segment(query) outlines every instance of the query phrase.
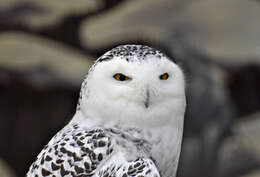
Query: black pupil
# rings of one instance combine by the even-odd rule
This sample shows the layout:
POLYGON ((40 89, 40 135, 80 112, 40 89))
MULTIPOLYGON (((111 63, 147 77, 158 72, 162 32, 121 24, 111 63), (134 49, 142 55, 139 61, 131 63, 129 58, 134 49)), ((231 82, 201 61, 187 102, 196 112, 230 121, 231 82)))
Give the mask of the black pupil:
POLYGON ((120 81, 124 81, 126 78, 124 75, 120 74, 120 78, 119 76, 120 81))
POLYGON ((163 73, 165 74, 160 75, 160 79, 167 79, 169 77, 168 73, 163 73))

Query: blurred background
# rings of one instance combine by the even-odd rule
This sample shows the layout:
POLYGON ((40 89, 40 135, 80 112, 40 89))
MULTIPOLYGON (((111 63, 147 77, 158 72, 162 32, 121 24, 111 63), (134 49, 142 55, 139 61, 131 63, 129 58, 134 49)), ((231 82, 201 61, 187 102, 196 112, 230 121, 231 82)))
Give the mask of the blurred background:
POLYGON ((39 152, 52 136, 70 120, 75 110, 81 83, 91 63, 99 56, 107 50, 119 44, 144 44, 155 47, 163 51, 172 58, 184 69, 187 83, 187 100, 188 104, 185 121, 184 139, 178 173, 177 177, 260 177, 260 0, 186 0, 76 0, 0 0, 0 155, 0 177, 23 177, 39 152))

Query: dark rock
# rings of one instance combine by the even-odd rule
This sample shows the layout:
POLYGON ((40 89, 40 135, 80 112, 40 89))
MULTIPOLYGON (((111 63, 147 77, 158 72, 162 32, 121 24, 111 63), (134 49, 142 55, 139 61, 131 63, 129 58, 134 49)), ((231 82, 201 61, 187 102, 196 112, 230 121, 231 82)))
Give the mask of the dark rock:
POLYGON ((84 77, 89 67, 91 61, 83 55, 71 49, 67 48, 62 45, 40 38, 36 38, 28 35, 9 33, 4 35, 0 35, 0 51, 1 55, 0 66, 0 115, 2 123, 0 125, 0 154, 16 171, 19 176, 24 176, 37 155, 43 147, 58 130, 63 127, 66 122, 70 120, 76 108, 78 94, 81 81, 84 77))
POLYGON ((259 93, 260 87, 260 65, 247 65, 234 69, 230 69, 228 80, 227 84, 229 89, 229 93, 234 103, 239 116, 239 117, 244 116, 251 114, 260 110, 260 91, 259 93))
MULTIPOLYGON (((220 82, 215 78, 221 77, 221 69, 212 62, 196 58, 180 57, 182 58, 181 63, 186 74, 187 86, 187 107, 185 119, 184 139, 178 173, 178 177, 194 177, 199 174, 203 176, 211 176, 217 171, 216 167, 220 162, 218 160, 218 155, 220 148, 221 148, 226 137, 231 134, 231 124, 234 117, 234 111, 226 89, 222 82, 220 82)), ((224 81, 221 78, 220 81, 224 81)))

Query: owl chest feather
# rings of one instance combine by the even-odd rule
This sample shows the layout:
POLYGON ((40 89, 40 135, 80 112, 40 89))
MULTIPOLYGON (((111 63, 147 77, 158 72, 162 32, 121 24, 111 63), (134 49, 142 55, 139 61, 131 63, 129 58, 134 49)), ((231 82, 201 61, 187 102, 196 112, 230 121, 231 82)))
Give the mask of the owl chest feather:
POLYGON ((132 138, 131 140, 135 145, 136 150, 133 151, 133 148, 129 148, 126 152, 131 157, 131 153, 136 152, 136 156, 146 156, 153 159, 154 163, 158 166, 158 168, 162 174, 162 176, 173 176, 176 172, 179 156, 181 144, 181 138, 182 138, 180 134, 177 133, 180 131, 173 128, 164 127, 166 128, 141 129, 133 129, 123 130, 132 138))
POLYGON ((118 151, 123 153, 130 161, 139 158, 145 157, 152 158, 157 167, 164 177, 170 177, 175 175, 177 167, 179 156, 181 144, 182 134, 182 123, 180 127, 177 123, 168 125, 164 127, 143 128, 131 127, 123 126, 116 121, 110 124, 105 124, 95 121, 91 119, 85 119, 80 116, 72 122, 80 122, 81 126, 85 127, 87 129, 95 127, 102 127, 108 130, 112 130, 111 134, 114 140, 115 146, 118 147, 118 151))
POLYGON ((160 171, 162 176, 175 176, 175 175, 177 168, 179 157, 181 147, 181 143, 182 135, 178 129, 166 127, 164 128, 150 130, 150 136, 145 137, 151 142, 151 156, 154 160, 160 171))

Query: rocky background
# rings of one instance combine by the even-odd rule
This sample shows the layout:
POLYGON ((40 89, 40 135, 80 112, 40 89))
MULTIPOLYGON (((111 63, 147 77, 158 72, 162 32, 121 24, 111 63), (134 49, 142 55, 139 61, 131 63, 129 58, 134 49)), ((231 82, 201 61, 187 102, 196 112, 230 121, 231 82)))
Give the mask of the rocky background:
POLYGON ((119 44, 133 43, 150 45, 163 51, 181 65, 185 72, 187 83, 187 98, 188 106, 185 121, 184 140, 178 173, 178 177, 260 177, 260 0, 149 0, 62 0, 0 0, 0 155, 0 177, 23 177, 36 156, 52 136, 72 117, 76 106, 80 84, 90 65, 95 59, 105 51, 119 44))

